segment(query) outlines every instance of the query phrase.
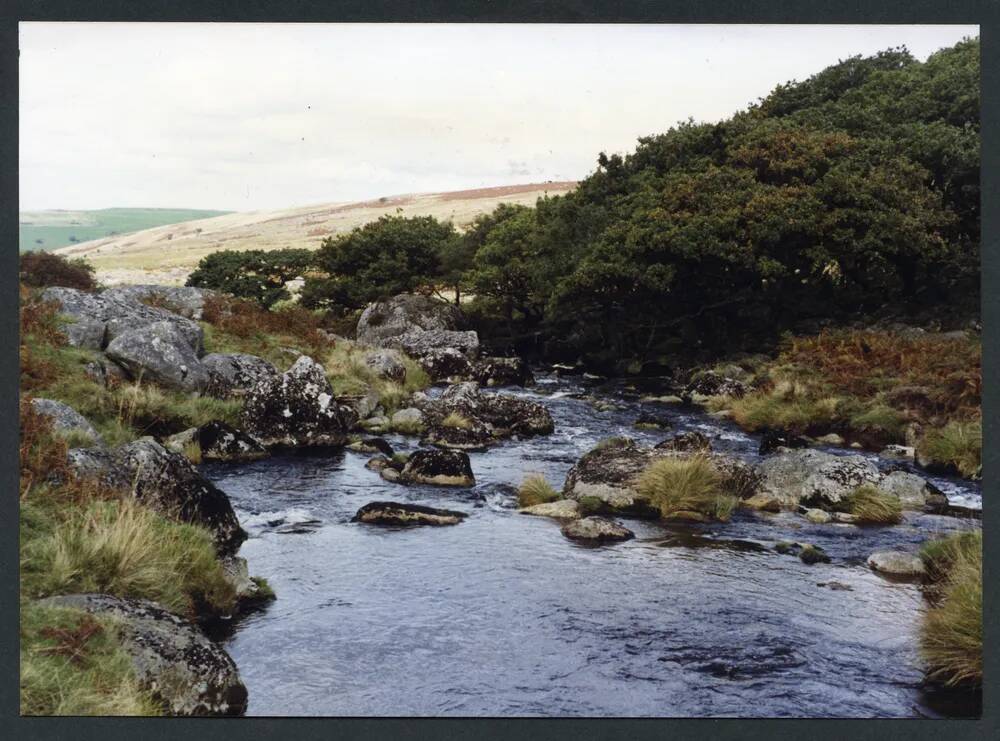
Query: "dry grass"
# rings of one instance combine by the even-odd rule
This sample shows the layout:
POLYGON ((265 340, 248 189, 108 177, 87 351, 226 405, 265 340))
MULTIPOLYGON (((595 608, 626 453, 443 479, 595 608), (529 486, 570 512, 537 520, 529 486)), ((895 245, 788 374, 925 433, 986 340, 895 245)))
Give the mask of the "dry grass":
POLYGON ((667 458, 653 461, 640 477, 636 487, 638 493, 648 499, 660 512, 663 518, 670 518, 684 512, 697 513, 708 518, 725 521, 729 519, 737 504, 736 498, 724 491, 722 476, 706 456, 696 455, 686 458, 667 458))
POLYGON ((847 496, 844 503, 848 512, 856 517, 857 522, 864 524, 896 524, 902 521, 902 505, 898 498, 884 492, 872 485, 862 485, 847 496))
POLYGON ((518 490, 518 506, 527 507, 558 500, 561 496, 548 482, 542 474, 529 474, 524 480, 518 490))
POLYGON ((962 475, 968 477, 978 475, 981 469, 982 429, 981 421, 975 420, 970 422, 953 421, 939 429, 929 431, 919 443, 919 452, 921 457, 939 465, 952 466, 962 475))
POLYGON ((442 427, 467 430, 473 428, 473 422, 457 412, 452 412, 443 418, 440 424, 442 427))

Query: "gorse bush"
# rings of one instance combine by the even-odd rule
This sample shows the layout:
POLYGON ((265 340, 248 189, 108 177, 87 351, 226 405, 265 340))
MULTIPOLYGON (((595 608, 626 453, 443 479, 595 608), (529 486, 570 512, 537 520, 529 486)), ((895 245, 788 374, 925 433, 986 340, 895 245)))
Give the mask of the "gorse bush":
POLYGON ((855 516, 857 522, 864 524, 896 524, 902 520, 902 505, 898 498, 882 491, 870 484, 858 487, 845 498, 844 505, 846 511, 855 516))
POLYGON ((527 507, 558 500, 561 496, 548 482, 542 474, 530 474, 524 480, 518 489, 518 506, 527 507))
POLYGON ((20 254, 19 278, 21 283, 27 286, 38 288, 56 286, 72 288, 87 291, 93 291, 98 287, 94 275, 94 268, 84 260, 78 259, 71 260, 49 252, 35 251, 20 254))
POLYGON ((729 519, 737 504, 736 497, 724 490, 722 477, 709 458, 701 454, 685 458, 665 458, 652 462, 641 475, 635 489, 660 511, 662 517, 668 519, 693 513, 711 519, 725 521, 729 519))

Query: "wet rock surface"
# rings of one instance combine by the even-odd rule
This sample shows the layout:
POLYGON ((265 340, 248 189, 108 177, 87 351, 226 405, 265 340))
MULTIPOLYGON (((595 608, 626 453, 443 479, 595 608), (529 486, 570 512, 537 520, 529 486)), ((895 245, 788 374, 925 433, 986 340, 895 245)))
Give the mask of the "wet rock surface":
POLYGON ((554 431, 554 423, 548 409, 542 404, 508 394, 483 393, 476 382, 466 382, 450 386, 439 398, 418 401, 429 426, 428 440, 440 446, 473 449, 480 449, 498 440, 513 436, 525 437, 550 434, 554 431), (460 418, 465 426, 459 427, 447 424, 449 418, 460 418))
POLYGON ((634 538, 634 533, 615 521, 601 516, 590 516, 580 519, 573 520, 563 526, 561 530, 566 537, 575 540, 598 543, 605 542, 618 542, 634 538))
POLYGON ((372 502, 359 509, 352 521, 364 523, 401 527, 424 526, 443 526, 459 524, 467 515, 461 512, 412 504, 395 502, 372 502))
POLYGON ((897 551, 880 551, 870 555, 866 562, 874 571, 898 577, 921 577, 925 572, 923 561, 918 555, 897 551))
POLYGON ((428 484, 438 486, 471 486, 475 484, 475 480, 468 455, 459 451, 437 450, 418 450, 410 455, 400 472, 401 480, 408 483, 428 484))

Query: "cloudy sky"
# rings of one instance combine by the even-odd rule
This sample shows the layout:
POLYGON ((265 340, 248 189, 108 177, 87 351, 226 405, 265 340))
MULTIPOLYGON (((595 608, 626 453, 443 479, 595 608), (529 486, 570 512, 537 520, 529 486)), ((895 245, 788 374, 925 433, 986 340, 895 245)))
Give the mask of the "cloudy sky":
POLYGON ((845 57, 905 44, 918 59, 977 32, 974 26, 351 25, 23 23, 20 28, 20 209, 131 207, 177 207, 252 210, 371 198, 386 195, 581 178, 593 169, 597 152, 631 151, 638 136, 664 131, 679 120, 718 121, 768 93, 779 82, 804 78, 845 57))

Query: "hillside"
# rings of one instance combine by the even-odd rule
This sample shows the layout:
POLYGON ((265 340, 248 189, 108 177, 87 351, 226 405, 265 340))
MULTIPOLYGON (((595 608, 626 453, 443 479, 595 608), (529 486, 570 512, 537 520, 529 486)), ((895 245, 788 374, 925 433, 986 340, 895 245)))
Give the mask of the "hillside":
POLYGON ((400 213, 407 216, 430 216, 451 221, 462 229, 478 215, 491 212, 500 202, 533 205, 540 196, 565 193, 577 185, 571 181, 508 186, 442 193, 402 195, 355 203, 331 203, 281 210, 234 213, 155 227, 131 234, 103 238, 63 248, 57 251, 68 257, 86 257, 97 269, 99 278, 106 284, 152 282, 179 285, 205 254, 224 249, 275 249, 289 247, 317 248, 324 237, 343 233, 386 214, 400 213))
POLYGON ((59 210, 25 211, 19 213, 19 251, 44 250, 53 250, 76 243, 122 235, 163 225, 217 216, 230 212, 214 210, 145 208, 111 208, 95 210, 59 210))

